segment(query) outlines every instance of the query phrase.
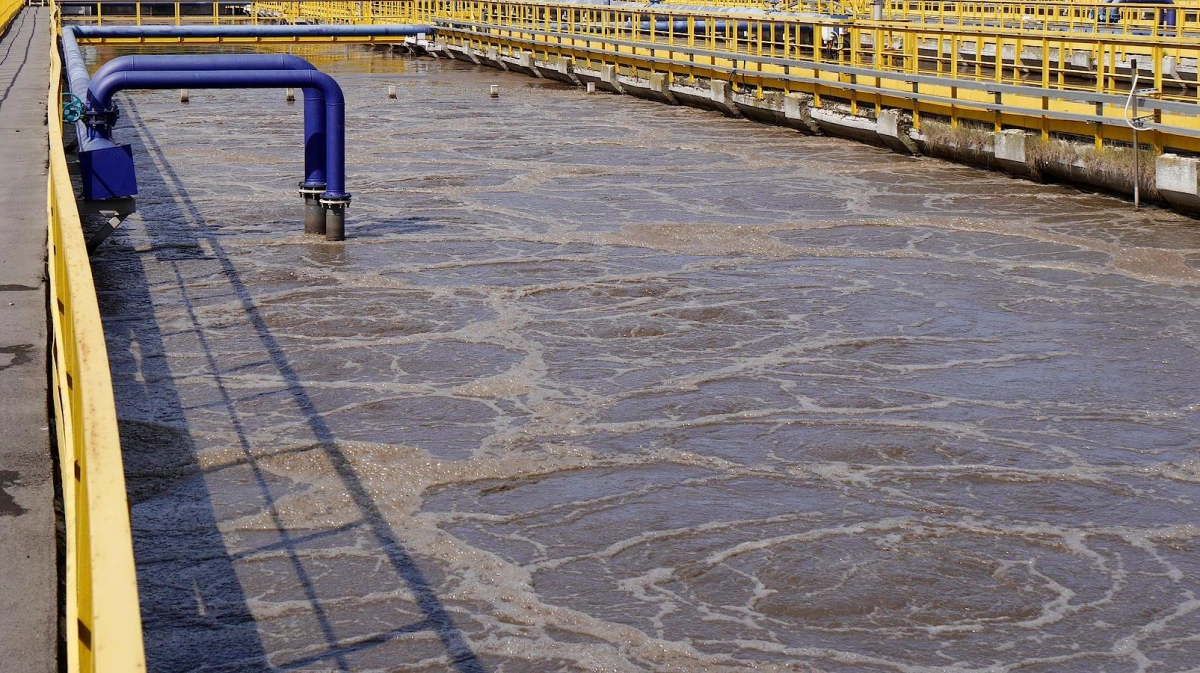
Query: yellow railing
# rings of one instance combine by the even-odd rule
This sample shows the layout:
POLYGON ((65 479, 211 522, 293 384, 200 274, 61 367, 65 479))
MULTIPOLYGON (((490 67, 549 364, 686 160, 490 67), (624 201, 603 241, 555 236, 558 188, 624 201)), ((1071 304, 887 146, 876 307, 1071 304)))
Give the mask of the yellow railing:
POLYGON ((553 44, 568 38, 603 38, 617 53, 632 43, 663 54, 705 53, 705 59, 690 59, 702 63, 723 54, 751 56, 782 61, 807 61, 907 75, 922 75, 1014 85, 1033 85, 1056 90, 1122 94, 1127 90, 1132 58, 1141 62, 1144 84, 1162 89, 1164 98, 1197 103, 1194 69, 1189 73, 1181 65, 1200 62, 1200 42, 1187 38, 1102 34, 1032 33, 1011 29, 965 26, 952 30, 913 23, 866 23, 831 19, 676 10, 667 7, 654 9, 486 0, 443 0, 437 15, 443 22, 470 24, 474 30, 502 35, 521 34, 553 44))
POLYGON ((818 13, 836 15, 870 15, 870 0, 703 0, 662 0, 661 5, 731 7, 779 11, 818 13))
POLYGON ((1124 105, 1135 60, 1142 75, 1138 88, 1155 86, 1160 92, 1141 111, 1154 111, 1140 142, 1187 152, 1200 151, 1200 120, 1195 65, 1200 58, 1200 43, 1183 38, 1039 32, 1028 34, 1015 30, 854 21, 828 18, 608 6, 556 5, 529 1, 443 0, 436 23, 439 41, 484 56, 489 49, 511 58, 520 50, 537 59, 565 59, 573 67, 595 71, 606 65, 615 65, 621 74, 648 81, 655 72, 674 82, 728 81, 734 90, 761 100, 770 94, 807 93, 819 108, 827 98, 848 106, 851 114, 892 107, 908 113, 916 127, 927 116, 986 125, 995 129, 1021 128, 1039 131, 1044 139, 1056 134, 1092 138, 1098 148, 1109 142, 1128 142, 1131 134, 1124 120, 1124 105))
POLYGON ((24 0, 0 0, 0 33, 1 35, 21 9, 24 4, 24 0))
MULTIPOLYGON (((1196 3, 1167 5, 1029 0, 1011 2, 916 0, 886 0, 882 10, 883 21, 960 28, 1021 30, 1026 33, 1038 32, 1104 35, 1196 38, 1200 33, 1200 7, 1196 3)), ((151 0, 140 2, 106 4, 82 0, 69 0, 63 4, 68 20, 74 23, 107 24, 166 25, 317 21, 325 23, 371 24, 426 22, 443 15, 442 9, 456 3, 436 0, 300 0, 238 4, 219 2, 151 0)), ((768 9, 866 21, 873 17, 869 0, 791 0, 772 5, 762 0, 666 0, 660 5, 664 10, 681 11, 678 5, 707 5, 724 9, 768 9)))
POLYGON ((235 24, 249 21, 250 17, 243 11, 243 5, 233 5, 227 2, 214 2, 151 0, 142 2, 114 3, 74 0, 68 0, 58 3, 63 15, 63 20, 74 24, 111 25, 190 25, 201 24, 210 25, 235 24))
POLYGON ((429 22, 434 18, 438 4, 437 0, 367 1, 324 0, 294 0, 286 2, 256 2, 249 5, 248 12, 258 19, 277 18, 288 22, 305 21, 317 21, 324 23, 377 24, 429 22))
MULTIPOLYGON (((1200 31, 1200 8, 1193 4, 1116 4, 1097 2, 1076 2, 1033 0, 998 2, 983 0, 944 2, 938 1, 888 0, 884 5, 882 13, 884 21, 900 21, 947 26, 968 26, 1017 29, 1028 31, 1075 32, 1114 35, 1158 35, 1175 36, 1200 31)), ((870 6, 857 14, 859 19, 871 19, 870 6)))
POLYGON ((51 364, 52 401, 62 481, 63 512, 66 536, 64 634, 67 672, 135 673, 146 670, 128 505, 106 345, 82 229, 64 153, 60 110, 61 64, 56 47, 51 50, 51 76, 49 90, 48 270, 53 341, 51 364))

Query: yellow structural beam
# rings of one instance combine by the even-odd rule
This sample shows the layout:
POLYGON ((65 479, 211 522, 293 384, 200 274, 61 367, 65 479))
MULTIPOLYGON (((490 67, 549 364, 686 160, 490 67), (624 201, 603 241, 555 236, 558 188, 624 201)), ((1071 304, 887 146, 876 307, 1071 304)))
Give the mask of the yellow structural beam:
POLYGON ((3 33, 24 5, 24 0, 0 0, 0 33, 3 33))

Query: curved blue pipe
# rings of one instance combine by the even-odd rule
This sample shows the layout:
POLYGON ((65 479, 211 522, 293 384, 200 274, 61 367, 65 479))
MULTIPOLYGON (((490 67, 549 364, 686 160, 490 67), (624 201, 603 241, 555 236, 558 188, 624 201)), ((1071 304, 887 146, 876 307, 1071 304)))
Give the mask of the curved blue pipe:
POLYGON ((112 72, 101 78, 93 78, 88 90, 88 98, 101 110, 109 109, 114 93, 126 89, 222 88, 274 88, 278 87, 315 88, 323 94, 325 102, 325 155, 326 191, 321 194, 321 200, 348 201, 351 196, 345 191, 344 98, 339 85, 332 77, 316 70, 216 70, 179 72, 161 71, 136 71, 112 72))
MULTIPOLYGON (((92 76, 92 80, 99 80, 114 72, 229 70, 317 70, 310 62, 297 56, 284 54, 223 54, 219 55, 143 55, 118 57, 104 64, 92 76)), ((300 185, 301 189, 324 190, 326 186, 325 166, 326 162, 325 131, 326 120, 324 95, 319 89, 305 87, 304 92, 304 133, 305 179, 300 185)), ((87 104, 98 110, 105 109, 97 101, 88 99, 87 104)))

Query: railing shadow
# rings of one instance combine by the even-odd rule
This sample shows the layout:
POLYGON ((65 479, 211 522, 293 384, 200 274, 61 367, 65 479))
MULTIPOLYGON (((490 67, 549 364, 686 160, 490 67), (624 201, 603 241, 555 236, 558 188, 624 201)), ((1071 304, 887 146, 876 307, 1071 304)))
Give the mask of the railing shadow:
POLYGON ((162 328, 153 317, 153 298, 139 253, 110 249, 92 267, 109 356, 131 508, 131 520, 147 662, 149 671, 188 671, 207 666, 214 670, 259 670, 267 668, 267 658, 231 558, 227 552, 181 400, 165 350, 162 328), (169 492, 185 492, 190 507, 174 521, 163 520, 154 500, 169 492))
MULTIPOLYGON (((27 20, 32 20, 32 25, 30 29, 34 35, 46 29, 39 20, 42 14, 42 10, 35 8, 29 8, 21 11, 19 16, 5 29, 0 29, 0 38, 16 35, 24 30, 27 20)), ((37 40, 29 40, 21 53, 21 61, 16 67, 0 98, 0 109, 8 99, 14 85, 29 61, 30 52, 37 40)), ((20 40, 14 39, 4 40, 7 44, 4 54, 0 58, 0 64, 6 64, 11 56, 14 45, 20 40)))
MULTIPOLYGON (((120 375, 114 379, 125 447, 143 447, 125 456, 131 495, 134 499, 134 539, 146 632, 147 659, 150 670, 179 671, 204 666, 204 670, 290 669, 317 665, 338 670, 352 670, 351 655, 402 635, 428 631, 436 635, 455 669, 463 673, 486 671, 429 582, 368 492, 263 316, 218 237, 209 233, 205 216, 188 200, 186 189, 150 135, 140 133, 146 151, 158 157, 158 174, 139 174, 143 192, 161 189, 173 196, 161 205, 177 212, 157 213, 146 233, 153 245, 153 253, 105 252, 102 256, 115 262, 111 275, 105 262, 94 264, 103 314, 122 317, 106 318, 105 327, 115 373, 128 369, 138 372, 137 382, 120 375), (188 327, 216 396, 206 407, 209 413, 218 408, 229 420, 239 452, 274 529, 275 542, 256 546, 251 553, 283 552, 320 631, 321 647, 314 653, 315 642, 293 661, 269 661, 236 569, 238 557, 229 555, 218 527, 220 522, 197 459, 197 448, 165 350, 162 327, 154 317, 153 302, 142 261, 149 254, 174 268, 174 278, 187 315, 188 327), (199 250, 216 262, 267 362, 278 374, 287 397, 303 416, 314 443, 324 453, 361 518, 346 526, 305 536, 289 530, 276 506, 279 486, 256 459, 246 420, 221 373, 229 369, 217 360, 178 262, 199 250), (319 587, 305 561, 304 547, 351 529, 366 533, 416 603, 420 618, 380 634, 343 634, 321 600, 319 587), (140 517, 137 502, 154 497, 159 489, 184 489, 191 504, 172 521, 146 520, 164 513, 140 517)), ((137 105, 123 104, 122 113, 140 127, 137 105)))

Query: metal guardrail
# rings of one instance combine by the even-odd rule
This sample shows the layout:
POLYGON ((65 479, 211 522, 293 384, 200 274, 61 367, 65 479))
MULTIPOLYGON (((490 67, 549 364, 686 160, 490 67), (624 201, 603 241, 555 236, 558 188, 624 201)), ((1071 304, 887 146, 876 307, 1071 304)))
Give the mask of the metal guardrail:
MULTIPOLYGON (((1028 34, 1041 32, 1133 37, 1200 39, 1200 6, 1030 0, 1008 2, 933 0, 887 0, 882 7, 882 22, 962 29, 1017 31, 1028 34)), ((294 0, 282 2, 218 2, 151 0, 139 2, 111 3, 82 0, 68 0, 60 4, 71 23, 98 25, 172 25, 276 22, 299 23, 310 21, 357 24, 425 22, 444 17, 443 9, 457 3, 434 0, 294 0)), ((797 12, 833 18, 851 17, 857 22, 871 21, 871 5, 863 0, 807 0, 772 5, 761 0, 665 0, 658 6, 667 11, 682 12, 708 6, 716 8, 797 12)))
POLYGON ((428 23, 434 18, 440 4, 438 0, 363 1, 327 0, 293 0, 284 2, 254 2, 247 6, 246 11, 258 18, 277 18, 290 22, 317 21, 325 23, 428 23))
POLYGON ((0 0, 0 35, 4 32, 23 6, 25 4, 24 0, 0 0))
POLYGON ((51 68, 48 99, 49 178, 48 183, 48 267, 50 311, 52 324, 51 393, 61 476, 66 542, 64 635, 67 673, 135 673, 146 670, 129 513, 108 358, 92 275, 64 150, 60 110, 62 64, 55 44, 51 51, 51 68))
MULTIPOLYGON (((1027 31, 1037 31, 1178 37, 1187 35, 1200 36, 1200 8, 1194 5, 1172 4, 1163 1, 1142 3, 1081 2, 1033 0, 999 2, 984 0, 887 0, 882 7, 882 20, 912 22, 926 25, 991 27, 1027 31)), ((871 19, 870 11, 858 13, 858 18, 871 19)))
MULTIPOLYGON (((382 2, 343 0, 294 0, 286 2, 256 2, 242 6, 246 21, 296 23, 436 23, 444 27, 443 36, 467 41, 489 39, 492 44, 575 59, 580 63, 617 63, 630 70, 657 70, 688 78, 725 78, 753 88, 760 97, 767 90, 798 91, 847 100, 853 112, 862 104, 909 109, 915 122, 925 113, 994 125, 1039 130, 1044 137, 1058 132, 1093 138, 1097 148, 1109 141, 1126 141, 1129 133, 1120 119, 1119 103, 1125 99, 1136 60, 1141 77, 1162 93, 1142 104, 1155 115, 1146 139, 1156 147, 1200 152, 1200 39, 1149 33, 1051 30, 1043 23, 1032 28, 911 21, 876 21, 812 14, 744 12, 728 7, 707 9, 663 4, 653 6, 582 4, 521 0, 405 0, 382 2)), ((1062 17, 1064 11, 1087 12, 1101 7, 1095 3, 1027 2, 1003 3, 888 0, 892 9, 950 12, 949 7, 994 11, 996 16, 1062 17)), ((215 20, 215 14, 189 17, 203 24, 215 20)), ((224 3, 191 3, 215 9, 224 3)), ((804 0, 829 4, 836 0, 804 0)), ((190 3, 165 3, 188 8, 190 3)))
POLYGON ((482 53, 491 48, 511 56, 518 51, 531 52, 534 58, 563 58, 580 68, 597 69, 606 64, 617 65, 621 73, 648 79, 651 73, 666 73, 673 82, 724 80, 737 90, 761 100, 772 93, 810 93, 818 106, 825 97, 848 104, 852 114, 889 107, 909 112, 916 127, 925 115, 986 125, 995 129, 1022 128, 1039 131, 1044 139, 1055 133, 1092 138, 1098 149, 1108 142, 1129 142, 1130 135, 1121 115, 1135 59, 1144 79, 1162 82, 1160 99, 1142 101, 1154 118, 1141 140, 1156 147, 1200 152, 1200 118, 1195 75, 1200 45, 1181 40, 1115 35, 1026 34, 981 28, 949 30, 934 26, 870 23, 778 15, 751 15, 638 7, 559 5, 520 1, 443 0, 438 19, 438 39, 482 53))
POLYGON ((660 5, 671 6, 688 6, 693 7, 702 6, 755 9, 760 10, 816 13, 838 15, 871 16, 871 0, 660 0, 660 5))
POLYGON ((535 31, 549 40, 601 38, 635 43, 662 53, 697 50, 863 68, 908 76, 919 75, 1013 85, 1037 85, 1047 89, 1124 95, 1131 75, 1131 59, 1137 59, 1166 99, 1196 103, 1200 40, 1104 34, 1031 33, 974 26, 947 28, 917 24, 894 24, 784 15, 743 15, 664 7, 651 9, 491 0, 443 0, 435 13, 438 20, 489 25, 488 30, 502 33, 535 31))

